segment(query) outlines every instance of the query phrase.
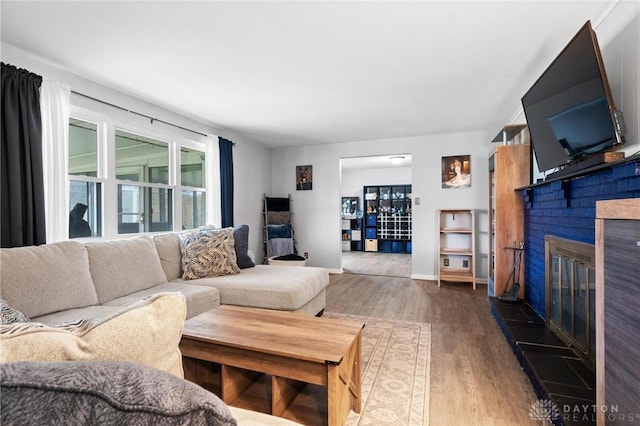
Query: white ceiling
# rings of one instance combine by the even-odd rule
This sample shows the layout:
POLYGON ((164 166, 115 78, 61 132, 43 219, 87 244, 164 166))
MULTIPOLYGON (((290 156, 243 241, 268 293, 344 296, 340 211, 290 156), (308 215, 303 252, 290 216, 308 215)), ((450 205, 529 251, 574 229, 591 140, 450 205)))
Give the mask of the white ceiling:
POLYGON ((430 1, 220 2, 205 1, 121 2, 17 2, 1 1, 1 41, 32 52, 72 72, 217 127, 231 130, 272 147, 344 142, 482 130, 496 132, 520 110, 520 98, 587 19, 599 18, 612 1, 430 1))

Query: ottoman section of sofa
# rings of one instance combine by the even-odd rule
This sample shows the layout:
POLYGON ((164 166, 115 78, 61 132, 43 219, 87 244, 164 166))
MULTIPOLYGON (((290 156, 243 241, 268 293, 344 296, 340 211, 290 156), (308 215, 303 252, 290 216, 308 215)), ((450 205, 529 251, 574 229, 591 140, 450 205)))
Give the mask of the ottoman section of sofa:
POLYGON ((329 275, 326 269, 315 267, 256 265, 255 267, 244 269, 238 274, 188 280, 176 279, 171 282, 187 283, 215 287, 220 291, 220 302, 224 305, 234 305, 290 311, 297 310, 308 304, 311 300, 324 293, 325 288, 329 283, 329 275))

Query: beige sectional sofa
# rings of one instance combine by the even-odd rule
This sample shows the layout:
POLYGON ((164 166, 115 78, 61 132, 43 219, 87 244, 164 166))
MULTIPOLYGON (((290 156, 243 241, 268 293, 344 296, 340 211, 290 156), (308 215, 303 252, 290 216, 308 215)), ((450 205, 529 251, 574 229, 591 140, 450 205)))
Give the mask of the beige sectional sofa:
MULTIPOLYGON (((63 342, 79 340, 78 351, 90 353, 92 359, 105 360, 130 359, 135 362, 130 366, 115 365, 105 368, 138 368, 140 361, 133 358, 126 344, 114 343, 118 350, 125 351, 126 355, 101 355, 81 341, 101 327, 109 329, 117 319, 137 328, 123 337, 126 342, 139 340, 131 337, 139 333, 156 342, 151 332, 170 334, 168 327, 152 321, 140 320, 128 321, 124 315, 133 306, 140 309, 158 297, 165 300, 178 292, 182 294, 177 302, 177 319, 189 318, 224 304, 303 312, 310 315, 322 313, 325 301, 325 288, 329 282, 328 272, 322 268, 294 266, 277 266, 257 265, 240 270, 237 274, 186 280, 182 279, 182 261, 179 233, 168 233, 120 240, 82 243, 73 240, 43 245, 0 250, 0 298, 10 307, 29 317, 32 323, 44 323, 44 329, 20 323, 0 326, 0 334, 3 351, 12 341, 16 344, 33 334, 37 341, 51 343, 52 338, 37 340, 48 333, 63 334, 63 342), (91 317, 96 328, 86 334, 72 335, 65 331, 51 327, 78 320, 91 317)), ((24 399, 24 390, 32 389, 29 380, 47 381, 49 376, 36 375, 36 379, 25 379, 26 375, 36 373, 42 364, 27 364, 35 360, 48 360, 43 371, 50 372, 69 364, 56 364, 57 357, 52 354, 20 357, 15 350, 10 352, 18 358, 6 358, 0 366, 4 371, 20 371, 11 387, 18 401, 24 399)), ((229 407, 233 420, 210 424, 267 425, 289 426, 297 423, 253 411, 229 407)), ((75 358, 66 355, 74 352, 65 347, 60 359, 74 362, 75 358)), ((157 309, 150 309, 161 320, 168 321, 170 316, 157 309)), ((20 409, 13 414, 23 421, 31 412, 20 409)), ((203 403, 210 404, 216 400, 215 396, 203 394, 203 403)), ((60 392, 60 387, 54 382, 53 392, 60 392)), ((146 350, 158 352, 141 341, 146 350)), ((93 370, 104 367, 104 362, 100 361, 93 370)), ((168 378, 159 378, 157 383, 163 383, 168 378)), ((69 404, 77 400, 73 395, 69 404)), ((169 346, 177 348, 176 342, 169 346)), ((129 386, 125 378, 124 387, 129 386)))
POLYGON ((311 315, 321 314, 325 303, 325 288, 329 281, 329 274, 325 269, 312 267, 260 265, 240 270, 239 274, 186 280, 182 279, 180 239, 178 232, 120 240, 82 243, 75 241, 67 241, 43 245, 0 250, 0 296, 7 304, 29 316, 33 321, 54 325, 81 318, 103 318, 140 299, 161 292, 179 291, 185 296, 187 304, 187 319, 223 304, 302 312, 311 315))

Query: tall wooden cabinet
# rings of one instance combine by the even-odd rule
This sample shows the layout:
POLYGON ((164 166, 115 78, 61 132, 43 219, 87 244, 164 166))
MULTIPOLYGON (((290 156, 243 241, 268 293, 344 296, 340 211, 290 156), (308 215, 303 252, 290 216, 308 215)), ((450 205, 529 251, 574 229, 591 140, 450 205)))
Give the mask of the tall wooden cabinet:
MULTIPOLYGON (((528 130, 525 125, 514 125, 505 127, 493 142, 500 140, 511 144, 498 146, 489 161, 490 200, 489 219, 489 228, 490 232, 489 241, 488 290, 489 296, 501 296, 507 286, 513 265, 515 252, 514 245, 519 247, 524 238, 524 205, 521 194, 514 189, 529 185, 531 181, 531 149, 528 130)), ((524 298, 524 264, 522 264, 518 281, 521 285, 518 297, 524 298)))
POLYGON ((470 282, 475 290, 476 288, 475 247, 475 210, 451 209, 438 210, 439 242, 439 251, 438 286, 441 286, 442 282, 470 282))
POLYGON ((596 325, 596 407, 615 407, 615 411, 597 410, 597 425, 625 423, 630 417, 625 417, 623 421, 621 416, 637 416, 640 411, 640 368, 640 348, 637 344, 640 340, 640 293, 638 289, 638 279, 640 271, 640 198, 596 202, 596 325))

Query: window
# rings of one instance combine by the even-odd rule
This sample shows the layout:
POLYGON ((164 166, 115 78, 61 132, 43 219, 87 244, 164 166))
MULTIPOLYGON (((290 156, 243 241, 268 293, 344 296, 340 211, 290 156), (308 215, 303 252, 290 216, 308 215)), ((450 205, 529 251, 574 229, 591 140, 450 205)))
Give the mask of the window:
POLYGON ((116 129, 115 136, 117 193, 118 197, 118 234, 169 231, 173 229, 172 206, 172 197, 173 191, 169 184, 169 143, 116 129))
POLYGON ((111 238, 121 235, 168 231, 193 228, 207 224, 206 199, 206 147, 205 143, 145 131, 143 127, 117 123, 106 117, 83 111, 76 113, 80 118, 71 118, 69 128, 69 175, 70 204, 69 208, 70 226, 69 238, 105 236, 111 238))
POLYGON ((69 188, 70 192, 69 219, 69 238, 97 236, 102 236, 102 181, 98 173, 98 124, 71 118, 69 125, 69 188))
POLYGON ((192 229, 206 224, 205 209, 205 156, 204 152, 182 147, 181 152, 181 173, 182 195, 182 229, 192 229))

